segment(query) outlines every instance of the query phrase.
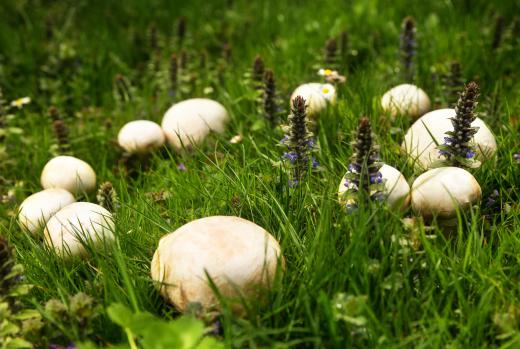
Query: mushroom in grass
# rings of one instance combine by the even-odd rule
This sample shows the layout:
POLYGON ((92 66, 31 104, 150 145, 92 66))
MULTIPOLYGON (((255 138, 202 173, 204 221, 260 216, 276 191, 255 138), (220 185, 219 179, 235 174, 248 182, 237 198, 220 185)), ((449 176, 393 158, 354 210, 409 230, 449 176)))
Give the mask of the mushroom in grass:
POLYGON ((260 299, 263 292, 273 284, 279 263, 284 267, 284 263, 279 244, 272 235, 258 225, 242 218, 230 216, 213 216, 195 220, 184 225, 175 231, 161 238, 151 264, 152 279, 159 284, 161 295, 181 311, 185 311, 189 303, 200 303, 204 309, 219 309, 219 301, 213 290, 208 277, 221 295, 232 302, 232 310, 241 313, 240 297, 260 299))
POLYGON ((395 118, 398 114, 409 116, 415 119, 429 111, 431 106, 430 100, 427 94, 417 86, 409 84, 401 84, 387 91, 382 97, 381 104, 384 111, 390 113, 391 116, 395 118))
POLYGON ((223 133, 229 120, 229 115, 226 109, 219 103, 210 99, 198 98, 194 98, 179 102, 170 107, 163 117, 162 124, 162 128, 171 147, 178 151, 201 143, 212 132, 223 133))
POLYGON ((90 165, 84 161, 71 156, 57 156, 50 160, 44 167, 41 176, 41 184, 44 189, 53 188, 61 188, 70 192, 74 195, 92 191, 96 186, 96 174, 90 165))
POLYGON ((60 257, 83 256, 87 254, 87 250, 84 245, 89 245, 94 248, 114 240, 114 221, 111 213, 102 207, 93 203, 83 202, 75 202, 63 208, 54 215, 48 222, 44 231, 46 244, 50 247, 55 250, 60 257))
POLYGON ((290 103, 292 107, 294 99, 298 96, 301 96, 306 102, 307 107, 306 112, 309 117, 314 118, 320 113, 326 110, 327 106, 330 104, 335 104, 337 96, 335 87, 331 84, 315 83, 307 83, 297 87, 291 96, 290 103))
MULTIPOLYGON (((379 170, 381 176, 380 179, 384 185, 384 200, 388 203, 390 207, 397 209, 403 209, 407 208, 410 202, 410 186, 400 171, 393 167, 385 164, 383 164, 379 170)), ((353 183, 349 182, 345 175, 340 183, 338 191, 339 202, 343 205, 349 204, 345 200, 345 192, 352 187, 353 183)))
POLYGON ((62 208, 76 201, 73 195, 67 190, 59 188, 49 188, 31 195, 24 200, 20 206, 18 217, 19 225, 33 234, 37 233, 40 229, 44 227, 49 219, 62 208))
POLYGON ((165 137, 162 128, 154 122, 147 120, 137 120, 126 123, 121 129, 118 134, 118 143, 125 151, 132 154, 135 153, 142 154, 150 152, 159 148, 165 143, 165 137))
POLYGON ((450 226, 457 217, 457 209, 466 210, 481 199, 482 192, 479 184, 470 172, 458 167, 442 167, 429 170, 418 177, 412 185, 411 192, 411 202, 413 211, 422 216, 425 220, 429 221, 435 217, 441 222, 450 226))

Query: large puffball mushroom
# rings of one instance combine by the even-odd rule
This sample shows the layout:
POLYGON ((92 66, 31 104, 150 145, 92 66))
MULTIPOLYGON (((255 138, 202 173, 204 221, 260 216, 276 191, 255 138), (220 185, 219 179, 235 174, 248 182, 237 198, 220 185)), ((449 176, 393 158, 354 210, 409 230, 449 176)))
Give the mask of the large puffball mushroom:
POLYGON ((410 116, 414 118, 414 119, 424 114, 430 110, 431 104, 429 97, 424 91, 415 85, 407 84, 401 84, 387 91, 382 97, 381 104, 384 111, 390 113, 391 117, 395 117, 399 114, 410 116))
POLYGON ((85 192, 92 191, 96 186, 96 174, 90 165, 84 161, 71 156, 57 156, 47 162, 43 169, 41 176, 41 184, 44 189, 53 188, 61 188, 66 190, 75 195, 85 192))
POLYGON ((307 83, 297 87, 291 96, 290 105, 292 106, 294 100, 298 95, 305 99, 307 107, 307 115, 310 117, 316 117, 320 113, 326 110, 328 104, 335 104, 337 96, 335 87, 331 84, 315 83, 307 83))
POLYGON ((114 221, 111 213, 102 207, 93 203, 83 202, 77 202, 69 205, 58 211, 48 222, 44 231, 46 244, 55 250, 57 254, 62 257, 75 256, 84 256, 86 253, 85 244, 90 244, 96 246, 114 240, 114 221))
POLYGON ((127 153, 147 153, 161 147, 165 141, 165 137, 162 129, 159 125, 152 121, 146 120, 137 120, 126 123, 121 129, 118 134, 118 143, 127 153))
MULTIPOLYGON (((440 159, 437 144, 443 144, 446 131, 453 131, 453 127, 451 118, 455 117, 456 113, 454 109, 439 109, 425 114, 410 127, 405 135, 401 148, 407 155, 417 168, 422 169, 429 169, 432 163, 440 159)), ((477 133, 475 134, 471 143, 475 148, 477 153, 476 158, 480 160, 486 159, 491 157, 495 154, 497 147, 495 138, 490 130, 487 126, 478 116, 470 126, 478 127, 477 133)))
MULTIPOLYGON (((383 179, 385 188, 386 200, 390 207, 395 208, 407 208, 410 202, 410 186, 400 171, 391 166, 384 164, 379 170, 383 179)), ((347 179, 343 176, 338 189, 338 196, 340 203, 347 204, 343 197, 348 188, 346 184, 347 179)))
POLYGON ((463 210, 467 209, 480 200, 482 194, 480 186, 472 174, 462 168, 454 167, 442 167, 429 170, 418 177, 412 185, 411 194, 411 199, 412 209, 427 220, 437 217, 441 221, 447 221, 456 219, 457 208, 463 210))
POLYGON ((57 212, 62 208, 76 201, 73 195, 67 190, 59 188, 54 188, 50 189, 46 189, 31 195, 24 200, 20 206, 18 216, 19 225, 33 234, 37 233, 39 229, 45 226, 48 220, 57 212))
POLYGON ((184 147, 188 148, 193 145, 197 145, 201 143, 210 132, 223 133, 226 125, 229 120, 229 115, 224 106, 214 100, 201 98, 194 98, 179 102, 170 107, 165 114, 162 121, 162 128, 166 136, 168 142, 175 150, 180 150, 184 147))
MULTIPOLYGON (((189 303, 198 302, 206 309, 219 308, 219 303, 209 283, 208 274, 222 296, 229 298, 243 297, 252 298, 258 295, 273 283, 277 269, 279 259, 282 259, 279 244, 272 235, 258 225, 242 218, 230 216, 213 216, 195 220, 184 225, 172 233, 162 237, 151 262, 151 275, 153 280, 159 283, 161 295, 183 312, 189 303)), ((233 302, 233 309, 239 313, 242 309, 239 302, 233 302)))

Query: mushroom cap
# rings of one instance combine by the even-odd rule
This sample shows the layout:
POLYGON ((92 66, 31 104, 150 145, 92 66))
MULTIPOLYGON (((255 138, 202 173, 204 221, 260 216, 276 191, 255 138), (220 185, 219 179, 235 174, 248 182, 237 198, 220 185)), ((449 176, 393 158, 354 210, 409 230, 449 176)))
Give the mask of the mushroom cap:
MULTIPOLYGON (((399 208, 403 209, 409 206, 410 199, 410 187, 405 178, 399 170, 389 165, 383 164, 379 171, 382 176, 387 194, 386 199, 387 203, 393 208, 399 208)), ((344 203, 343 193, 349 189, 345 186, 346 176, 344 176, 341 181, 338 190, 338 196, 340 203, 344 203)))
POLYGON ((392 88, 382 96, 381 103, 383 110, 390 113, 392 117, 396 117, 399 114, 407 115, 416 118, 424 114, 430 110, 431 104, 429 97, 424 91, 415 85, 407 84, 402 84, 392 88))
POLYGON ((41 184, 44 189, 53 188, 62 188, 76 195, 82 192, 88 192, 95 189, 96 185, 96 174, 90 165, 84 161, 71 156, 57 156, 47 162, 43 169, 41 176, 41 184))
MULTIPOLYGON (((160 283, 161 295, 183 312, 190 302, 198 302, 206 309, 218 308, 219 303, 208 282, 206 272, 224 297, 253 297, 259 295, 259 288, 268 288, 272 283, 276 273, 279 258, 281 258, 280 246, 273 236, 253 222, 235 216, 212 216, 191 221, 173 232, 162 237, 151 262, 151 275, 153 280, 160 283)), ((239 303, 232 305, 235 311, 240 312, 241 308, 239 303)))
POLYGON ((69 205, 58 211, 48 222, 44 231, 46 244, 54 249, 56 253, 62 257, 71 256, 82 256, 86 255, 86 250, 84 244, 89 244, 95 246, 114 240, 114 221, 111 213, 101 206, 92 203, 84 202, 77 202, 69 205))
POLYGON ((118 142, 121 147, 129 153, 146 153, 161 147, 165 141, 165 137, 161 127, 155 122, 147 120, 137 120, 126 123, 121 129, 118 134, 118 142))
POLYGON ((229 115, 224 106, 214 100, 201 98, 192 98, 175 104, 167 110, 163 118, 161 126, 166 136, 168 142, 175 150, 181 150, 183 146, 188 147, 192 145, 200 144, 210 132, 223 133, 226 125, 229 120, 229 115))
POLYGON ((307 107, 307 115, 313 117, 325 110, 328 103, 335 104, 336 102, 337 95, 335 87, 331 84, 315 83, 307 83, 297 87, 291 96, 290 102, 290 106, 292 109, 292 102, 298 95, 305 99, 307 107))
POLYGON ((456 217, 457 208, 466 209, 479 200, 482 194, 480 186, 472 174, 462 168, 454 167, 442 167, 429 170, 418 177, 412 185, 411 196, 412 209, 426 219, 430 219, 436 216, 442 219, 447 219, 456 217))
MULTIPOLYGON (((417 168, 422 169, 429 169, 433 162, 440 158, 436 143, 440 144, 444 143, 445 132, 454 130, 451 120, 456 114, 455 109, 439 109, 425 114, 410 127, 405 135, 401 148, 406 153, 417 168), (432 135, 435 140, 432 139, 432 135)), ((479 117, 471 125, 479 128, 471 143, 476 147, 477 158, 484 159, 492 157, 496 151, 497 147, 495 138, 490 130, 487 126, 479 117)))
POLYGON ((32 194, 24 200, 20 206, 18 216, 18 222, 22 229, 26 229, 33 234, 37 233, 41 228, 45 226, 48 220, 57 212, 62 208, 76 201, 73 195, 67 190, 60 188, 51 188, 32 194))

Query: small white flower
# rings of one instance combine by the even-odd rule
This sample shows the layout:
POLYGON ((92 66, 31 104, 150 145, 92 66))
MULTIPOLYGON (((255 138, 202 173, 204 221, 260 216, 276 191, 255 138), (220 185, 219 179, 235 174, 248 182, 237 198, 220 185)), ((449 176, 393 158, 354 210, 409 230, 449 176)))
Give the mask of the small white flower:
POLYGON ((330 102, 334 101, 336 95, 334 86, 330 84, 323 84, 321 87, 320 91, 323 96, 326 100, 330 102))
POLYGON ((10 103, 11 107, 14 107, 21 108, 25 105, 30 103, 31 101, 30 97, 23 97, 15 100, 10 103))
POLYGON ((213 87, 209 86, 207 88, 206 86, 203 90, 203 93, 207 95, 213 93, 214 91, 213 87))
POLYGON ((339 73, 336 71, 334 71, 330 69, 322 69, 324 68, 320 69, 319 68, 318 75, 327 77, 328 76, 332 75, 336 75, 339 73))
POLYGON ((234 136, 230 139, 229 143, 230 142, 232 144, 236 144, 241 142, 243 139, 242 135, 239 134, 234 136))

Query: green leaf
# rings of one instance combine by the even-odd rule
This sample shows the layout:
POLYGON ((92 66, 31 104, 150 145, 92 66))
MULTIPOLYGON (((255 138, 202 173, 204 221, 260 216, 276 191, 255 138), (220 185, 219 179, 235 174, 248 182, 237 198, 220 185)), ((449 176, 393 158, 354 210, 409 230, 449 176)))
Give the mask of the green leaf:
POLYGON ((15 338, 6 343, 6 346, 3 347, 6 349, 29 349, 33 348, 33 344, 23 339, 19 338, 15 338))

